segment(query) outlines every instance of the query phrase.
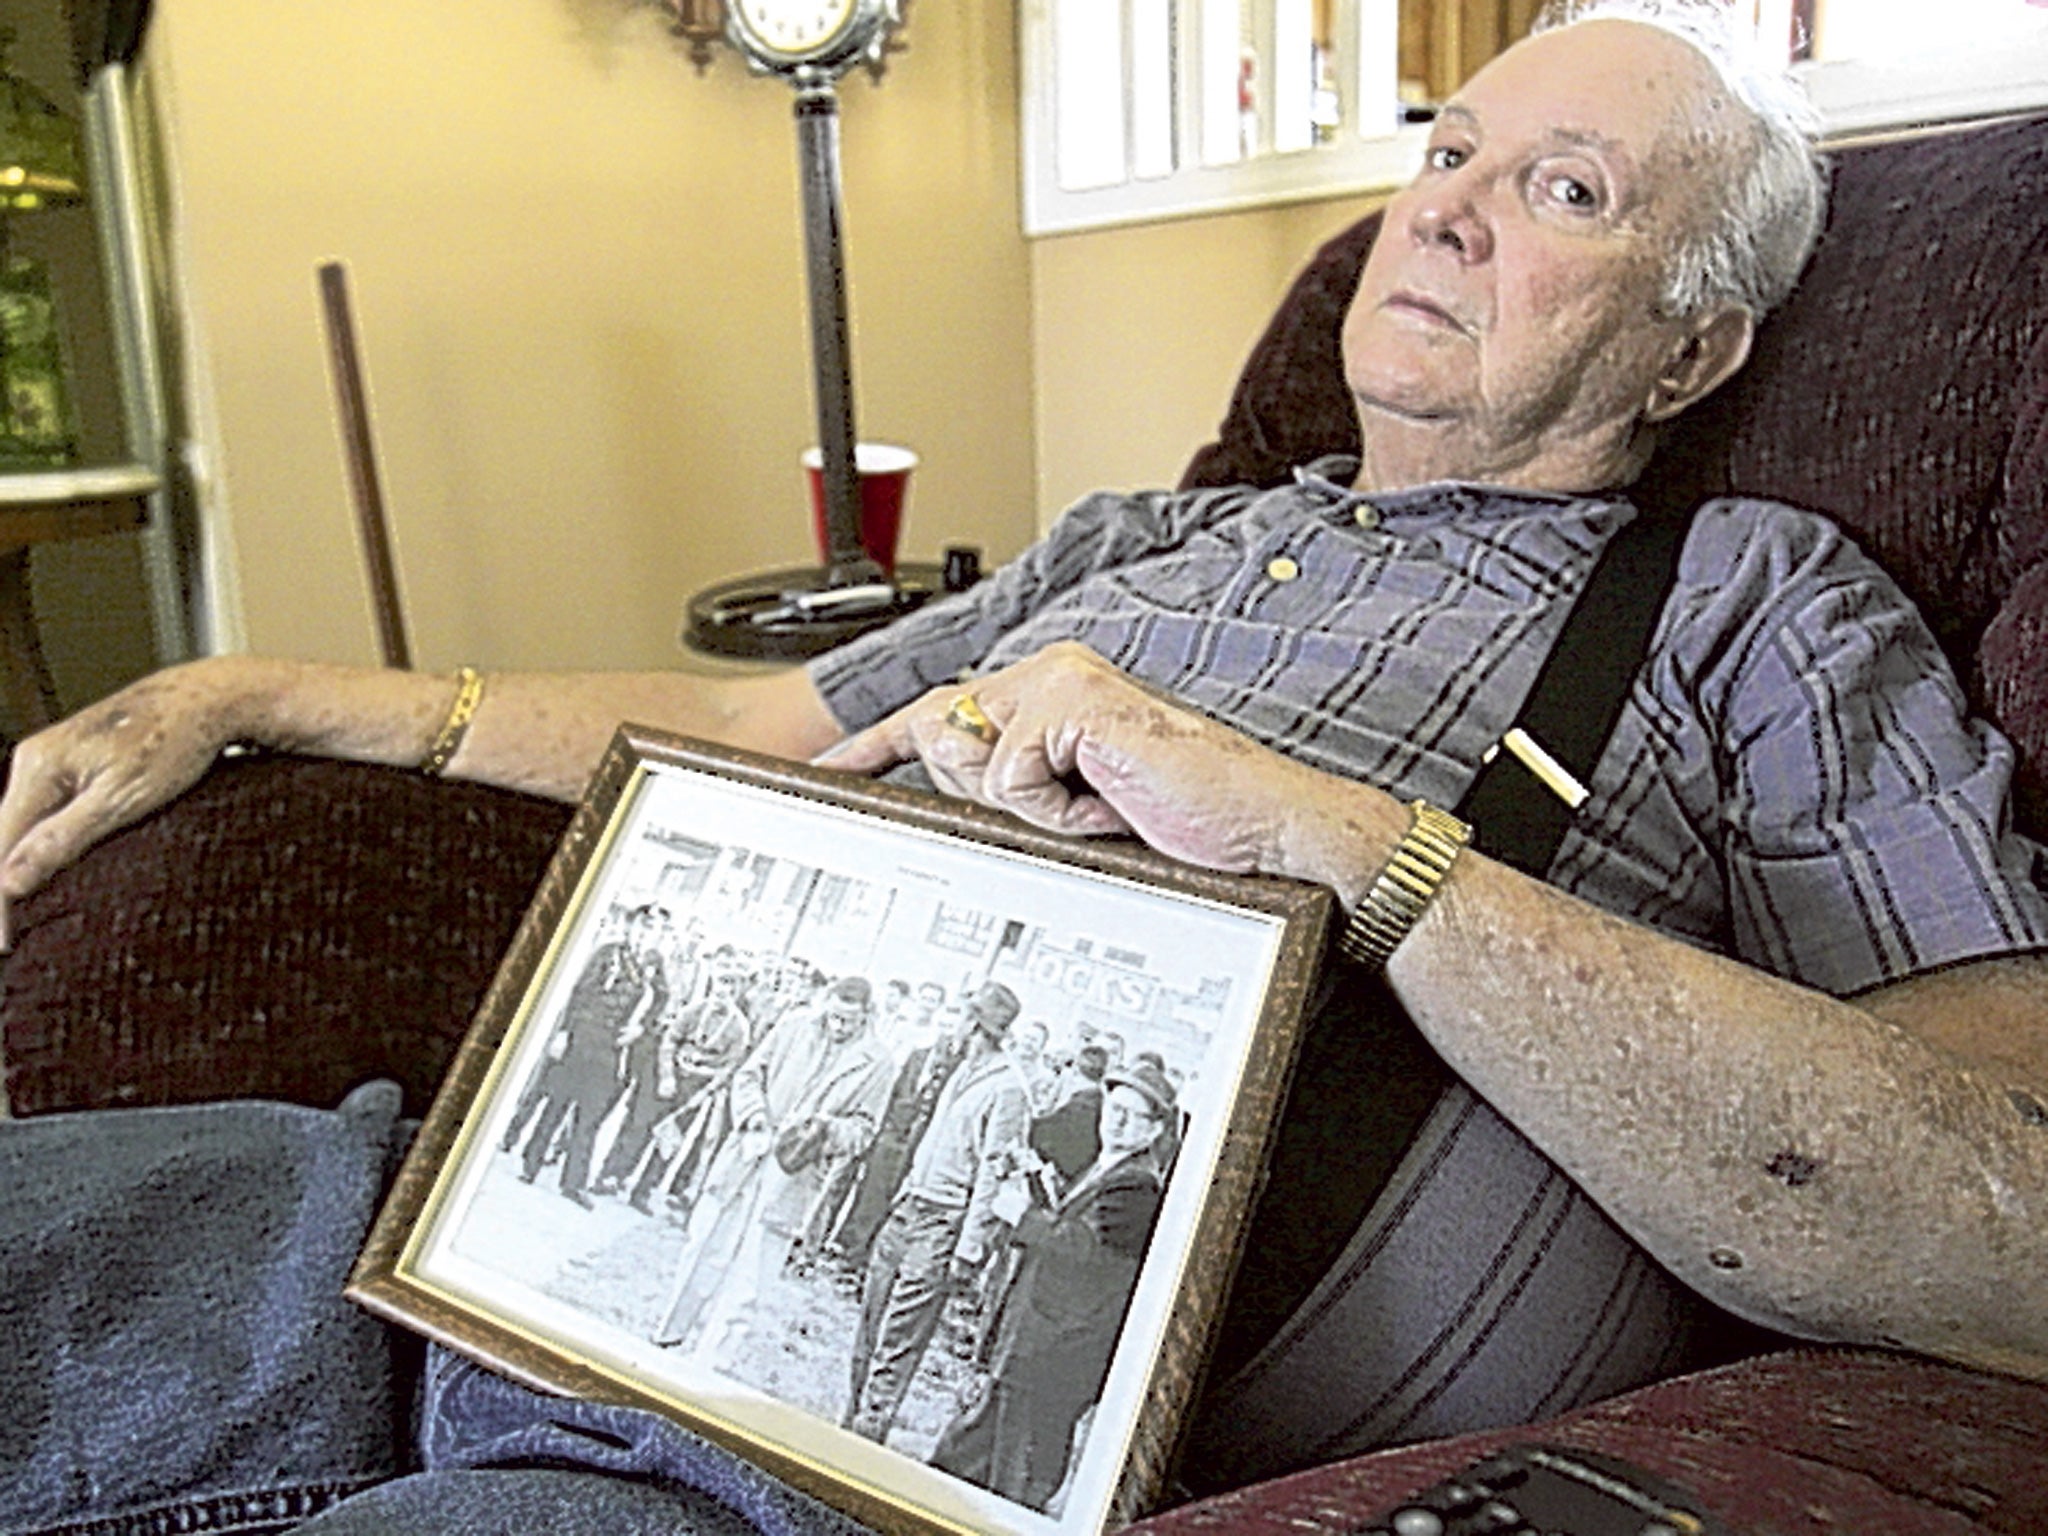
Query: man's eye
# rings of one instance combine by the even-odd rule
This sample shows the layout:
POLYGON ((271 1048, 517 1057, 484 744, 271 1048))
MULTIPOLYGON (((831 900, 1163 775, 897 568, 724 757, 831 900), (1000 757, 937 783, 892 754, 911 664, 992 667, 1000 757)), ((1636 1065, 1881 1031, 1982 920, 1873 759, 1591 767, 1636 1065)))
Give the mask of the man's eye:
POLYGON ((1467 153, 1462 148, 1446 145, 1438 145, 1429 147, 1426 158, 1426 163, 1430 169, 1442 171, 1452 170, 1463 164, 1467 158, 1467 153))
POLYGON ((1582 180, 1568 175, 1552 175, 1545 183, 1545 191, 1555 201, 1569 208, 1582 211, 1593 211, 1599 207, 1599 199, 1595 190, 1582 180))

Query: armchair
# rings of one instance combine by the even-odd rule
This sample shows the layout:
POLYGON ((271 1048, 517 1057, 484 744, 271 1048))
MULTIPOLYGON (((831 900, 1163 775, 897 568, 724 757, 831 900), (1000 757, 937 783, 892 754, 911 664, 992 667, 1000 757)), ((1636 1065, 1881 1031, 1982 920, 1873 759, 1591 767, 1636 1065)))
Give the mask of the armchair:
MULTIPOLYGON (((0 1029, 14 1114, 246 1095, 330 1104, 367 1075, 396 1077, 413 1113, 425 1107, 569 815, 548 801, 373 768, 260 756, 223 763, 195 793, 109 841, 22 906, 17 948, 0 972, 0 1029)), ((2048 836, 2048 308, 2048 122, 2037 118, 1857 148, 1839 155, 1831 225, 1809 274, 1734 383, 1676 425, 1642 486, 1646 497, 1689 505, 1727 490, 1768 495, 1830 512, 1892 571, 1928 614, 1977 707, 2021 752, 2017 815, 2024 831, 2048 836)), ((1788 1530, 2013 1531, 2048 1529, 2048 1388, 1867 1351, 1795 1349, 1646 1388, 1542 1425, 1540 1434, 1618 1453, 1708 1492, 1729 1517, 1788 1530)), ((1331 240, 1308 264, 1250 358, 1217 440, 1194 456, 1184 483, 1274 482, 1308 457, 1357 445, 1337 355, 1337 327, 1376 227, 1371 218, 1331 240)), ((1333 1530, 1502 1440, 1495 1432, 1337 1463, 1155 1517, 1155 1532, 1261 1525, 1333 1530)))

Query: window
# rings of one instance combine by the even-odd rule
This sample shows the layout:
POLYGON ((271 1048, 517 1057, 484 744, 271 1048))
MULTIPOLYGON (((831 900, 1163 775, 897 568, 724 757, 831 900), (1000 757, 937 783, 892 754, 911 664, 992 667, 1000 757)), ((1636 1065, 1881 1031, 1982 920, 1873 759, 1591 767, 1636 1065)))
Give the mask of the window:
POLYGON ((1760 0, 1765 35, 1791 35, 1790 45, 1810 93, 1833 135, 1999 114, 2048 106, 2048 6, 2037 0, 1812 0, 1760 0))
MULTIPOLYGON (((1415 172, 1426 129, 1406 123, 1429 97, 1442 98, 1492 52, 1523 34, 1538 8, 1536 0, 1021 0, 1024 221, 1027 236, 1361 192, 1398 186, 1415 172)), ((1784 39, 1832 136, 2048 106, 2048 0, 1733 0, 1755 16, 1760 37, 1784 39)))
POLYGON ((1411 174, 1420 154, 1420 132, 1404 131, 1397 88, 1399 0, 1023 0, 1025 229, 1033 234, 1304 198, 1397 183, 1411 174))

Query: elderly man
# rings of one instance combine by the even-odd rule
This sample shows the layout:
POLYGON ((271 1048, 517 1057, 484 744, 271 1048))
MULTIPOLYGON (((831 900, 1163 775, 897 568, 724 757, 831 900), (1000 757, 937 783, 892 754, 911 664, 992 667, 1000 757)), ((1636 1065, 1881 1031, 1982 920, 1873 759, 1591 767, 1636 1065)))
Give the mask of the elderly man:
POLYGON ((0 816, 0 896, 24 894, 106 832, 182 791, 234 740, 434 770, 574 796, 622 717, 867 772, 916 756, 939 786, 1073 833, 1131 832, 1185 860, 1326 883, 1367 926, 1361 942, 1439 1053, 1675 1273, 1734 1311, 1809 1337, 1883 1341, 2024 1374, 2048 1376, 2048 1138, 2038 1085, 2048 1067, 2048 905, 2025 873, 2030 851, 2002 835, 2009 748, 1967 721, 1935 645, 1890 582, 1819 519, 1756 503, 1717 503, 1695 520, 1650 653, 1547 884, 1460 847, 1460 828, 1403 802, 1453 804, 1508 726, 1598 552, 1633 513, 1619 492, 1646 464, 1658 430, 1742 365, 1756 322, 1793 284, 1819 220, 1820 186, 1772 82, 1746 77, 1665 3, 1653 23, 1597 15, 1531 39, 1480 72, 1439 117, 1420 176, 1392 201, 1345 329, 1346 373, 1362 417, 1362 459, 1316 466, 1282 491, 1091 498, 992 580, 798 671, 765 678, 499 676, 458 690, 421 676, 224 657, 159 674, 23 744, 0 816), (1396 854, 1431 868, 1427 903, 1388 909, 1379 873, 1396 854), (1789 1149, 1807 1176, 1773 1172, 1789 1149))

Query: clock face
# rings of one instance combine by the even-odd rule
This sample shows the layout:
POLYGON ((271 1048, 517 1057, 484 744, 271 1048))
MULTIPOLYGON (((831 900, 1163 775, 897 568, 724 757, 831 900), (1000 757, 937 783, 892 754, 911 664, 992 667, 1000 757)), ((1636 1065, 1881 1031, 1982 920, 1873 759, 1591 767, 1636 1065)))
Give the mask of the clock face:
POLYGON ((832 51, 859 18, 860 0, 728 0, 743 37, 776 56, 772 62, 803 61, 832 51))

